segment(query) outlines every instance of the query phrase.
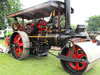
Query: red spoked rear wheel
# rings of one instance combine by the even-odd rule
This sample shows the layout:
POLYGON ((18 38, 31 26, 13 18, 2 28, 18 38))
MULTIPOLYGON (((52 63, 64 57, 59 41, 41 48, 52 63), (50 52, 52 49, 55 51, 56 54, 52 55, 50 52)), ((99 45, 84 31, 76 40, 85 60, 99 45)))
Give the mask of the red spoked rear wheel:
MULTIPOLYGON (((79 73, 83 73, 87 67, 88 64, 84 62, 71 62, 63 60, 61 60, 61 63, 63 67, 65 70, 66 71, 70 73, 77 73, 75 74, 79 73)), ((82 50, 83 49, 78 46, 75 46, 73 56, 73 58, 82 59, 88 60, 87 59, 85 52, 82 50)), ((70 56, 70 52, 68 48, 67 48, 63 49, 63 50, 61 54, 65 55, 66 56, 70 56)))
POLYGON ((18 34, 17 34, 14 39, 14 43, 15 45, 14 49, 17 56, 20 57, 22 56, 23 50, 23 42, 21 36, 18 34))
POLYGON ((22 60, 28 57, 30 53, 30 41, 28 36, 25 32, 21 31, 17 31, 19 32, 15 32, 11 35, 10 42, 10 46, 11 52, 14 58, 19 59, 17 60, 22 60))

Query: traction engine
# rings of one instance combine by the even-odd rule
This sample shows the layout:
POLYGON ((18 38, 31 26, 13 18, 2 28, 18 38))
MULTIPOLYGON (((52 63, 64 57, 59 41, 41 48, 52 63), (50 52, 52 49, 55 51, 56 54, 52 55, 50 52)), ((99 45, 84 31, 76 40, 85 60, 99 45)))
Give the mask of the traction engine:
POLYGON ((49 53, 55 56, 60 59, 60 61, 65 71, 72 75, 82 75, 84 72, 89 70, 100 57, 100 49, 99 51, 100 46, 96 46, 98 45, 96 43, 92 43, 87 33, 84 25, 77 25, 77 27, 76 29, 72 29, 71 27, 70 20, 70 13, 73 13, 74 9, 70 7, 70 0, 64 0, 64 2, 58 1, 54 1, 50 0, 50 1, 44 3, 37 6, 32 7, 15 13, 11 14, 6 17, 10 18, 10 17, 14 18, 14 22, 12 26, 13 30, 13 33, 10 38, 10 44, 9 44, 13 57, 19 60, 25 59, 26 58, 30 55, 35 55, 33 56, 39 57, 48 56, 48 52, 49 53), (49 51, 51 48, 51 46, 56 46, 61 48, 60 53, 59 51, 58 55, 55 55, 49 51), (18 19, 19 17, 22 18, 22 23, 20 24, 18 23, 18 19), (49 17, 49 21, 48 22, 46 21, 49 17), (62 25, 61 21, 62 23, 63 21, 64 25, 62 25), (66 17, 65 18, 65 19, 62 18, 66 17), (28 19, 27 20, 27 21, 24 20, 28 19), (31 23, 30 21, 31 19, 31 23), (95 53, 94 51, 95 49, 95 53))

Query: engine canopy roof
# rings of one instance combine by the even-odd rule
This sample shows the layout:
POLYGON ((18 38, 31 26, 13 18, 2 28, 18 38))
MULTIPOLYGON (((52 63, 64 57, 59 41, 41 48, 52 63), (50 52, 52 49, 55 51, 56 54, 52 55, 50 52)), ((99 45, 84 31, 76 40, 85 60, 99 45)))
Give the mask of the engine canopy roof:
MULTIPOLYGON (((63 14, 62 11, 64 11, 64 3, 60 1, 50 1, 34 6, 31 7, 17 12, 15 13, 10 14, 6 17, 8 18, 15 17, 20 17, 24 19, 30 19, 28 20, 32 19, 36 19, 45 17, 49 17, 52 11, 58 12, 58 8, 60 8, 61 14, 63 14)), ((57 13, 54 14, 57 15, 57 13)))

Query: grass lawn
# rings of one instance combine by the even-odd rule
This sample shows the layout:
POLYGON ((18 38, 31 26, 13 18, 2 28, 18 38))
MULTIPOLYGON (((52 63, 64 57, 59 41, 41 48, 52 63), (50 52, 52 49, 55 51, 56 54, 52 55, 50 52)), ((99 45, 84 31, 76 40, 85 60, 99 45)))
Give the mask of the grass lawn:
MULTIPOLYGON (((1 53, 0 56, 0 75, 68 75, 63 69, 60 63, 59 59, 58 59, 55 57, 51 55, 47 56, 49 57, 44 57, 40 59, 38 59, 32 56, 29 56, 28 59, 27 59, 20 61, 13 58, 11 54, 5 54, 1 53)), ((95 67, 83 75, 100 75, 100 61, 95 67)), ((3 43, 4 41, 4 40, 0 40, 0 44, 1 43, 5 44, 3 43)))
POLYGON ((0 44, 5 46, 5 40, 4 39, 0 39, 0 44))

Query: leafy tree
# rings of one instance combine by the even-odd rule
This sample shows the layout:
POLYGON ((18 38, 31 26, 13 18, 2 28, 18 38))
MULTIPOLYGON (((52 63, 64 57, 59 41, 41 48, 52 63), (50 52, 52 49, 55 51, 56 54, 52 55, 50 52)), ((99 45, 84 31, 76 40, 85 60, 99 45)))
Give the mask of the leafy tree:
POLYGON ((71 28, 74 29, 78 28, 77 27, 77 25, 73 24, 71 24, 71 28))
MULTIPOLYGON (((21 5, 20 0, 0 0, 0 29, 4 29, 6 27, 7 21, 6 15, 13 13, 21 9, 21 5)), ((11 24, 13 20, 14 19, 8 19, 9 24, 11 25, 11 24)))
POLYGON ((87 29, 90 31, 96 31, 100 30, 100 16, 93 16, 89 18, 88 23, 87 29))
MULTIPOLYGON (((61 17, 64 19, 61 21, 61 25, 63 29, 65 26, 65 16, 61 17)), ((71 28, 74 29, 76 29, 77 25, 73 24, 71 24, 71 28)))

